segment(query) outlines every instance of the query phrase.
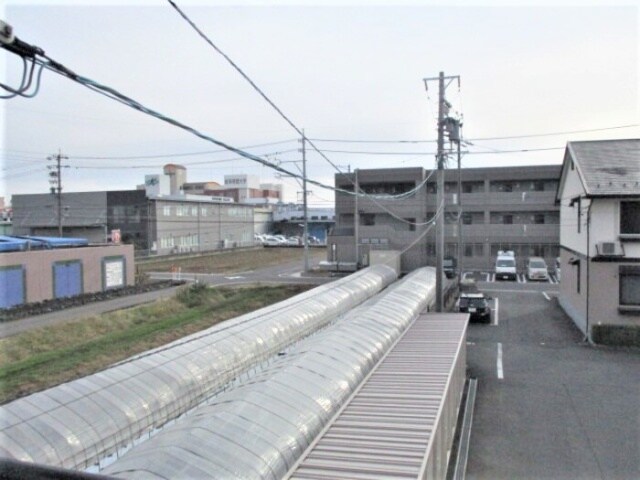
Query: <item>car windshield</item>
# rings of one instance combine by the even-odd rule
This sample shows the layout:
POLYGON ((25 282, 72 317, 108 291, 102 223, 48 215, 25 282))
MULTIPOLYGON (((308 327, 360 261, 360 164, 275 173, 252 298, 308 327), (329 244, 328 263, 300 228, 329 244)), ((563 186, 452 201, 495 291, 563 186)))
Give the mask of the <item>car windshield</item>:
POLYGON ((530 267, 535 268, 546 268, 546 264, 544 261, 540 260, 532 260, 534 261, 530 261, 530 267))
POLYGON ((460 298, 460 307, 483 307, 487 306, 487 303, 485 298, 473 298, 464 297, 460 298))
POLYGON ((510 259, 501 259, 497 260, 497 266, 500 267, 514 267, 515 265, 515 261, 510 259))

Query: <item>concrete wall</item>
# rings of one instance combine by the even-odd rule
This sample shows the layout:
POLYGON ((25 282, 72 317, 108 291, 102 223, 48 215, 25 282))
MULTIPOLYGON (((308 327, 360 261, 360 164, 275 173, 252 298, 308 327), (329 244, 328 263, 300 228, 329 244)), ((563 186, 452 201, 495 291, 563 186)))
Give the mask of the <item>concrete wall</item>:
POLYGON ((22 265, 25 270, 26 303, 37 302, 53 298, 54 294, 53 277, 53 267, 56 262, 72 261, 77 260, 81 262, 82 280, 82 293, 100 292, 106 289, 103 261, 112 257, 124 257, 124 278, 127 285, 133 285, 135 280, 134 249, 132 245, 116 245, 112 246, 96 246, 4 253, 0 254, 0 268, 5 267, 22 265))

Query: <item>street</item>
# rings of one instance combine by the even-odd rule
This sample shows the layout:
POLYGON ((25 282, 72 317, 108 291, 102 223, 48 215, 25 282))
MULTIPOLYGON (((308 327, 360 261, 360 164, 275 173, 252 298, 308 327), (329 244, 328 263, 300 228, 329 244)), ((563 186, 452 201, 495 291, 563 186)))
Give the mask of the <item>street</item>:
POLYGON ((479 289, 494 298, 490 303, 493 308, 491 325, 471 324, 468 333, 468 375, 479 380, 471 437, 467 474, 470 479, 552 478, 557 479, 640 479, 640 354, 638 350, 589 346, 559 306, 557 300, 558 286, 551 283, 478 282, 479 289))

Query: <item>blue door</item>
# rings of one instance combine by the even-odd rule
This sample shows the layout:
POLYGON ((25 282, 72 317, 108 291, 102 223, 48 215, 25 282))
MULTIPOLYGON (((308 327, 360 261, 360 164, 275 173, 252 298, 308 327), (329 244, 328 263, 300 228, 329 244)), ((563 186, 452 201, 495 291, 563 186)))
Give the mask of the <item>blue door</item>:
POLYGON ((53 267, 54 273, 54 298, 60 298, 82 294, 82 267, 80 261, 73 261, 69 262, 64 262, 54 263, 53 267))
POLYGON ((23 304, 25 301, 25 294, 24 271, 23 266, 16 266, 0 269, 0 308, 9 308, 13 306, 23 304))

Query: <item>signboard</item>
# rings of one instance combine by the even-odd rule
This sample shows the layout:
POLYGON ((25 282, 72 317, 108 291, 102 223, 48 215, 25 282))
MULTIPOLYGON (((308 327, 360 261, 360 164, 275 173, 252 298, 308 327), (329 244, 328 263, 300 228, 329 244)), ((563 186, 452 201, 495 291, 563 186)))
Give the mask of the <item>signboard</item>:
POLYGON ((118 260, 106 261, 104 265, 105 283, 105 288, 110 288, 119 287, 124 285, 124 261, 121 259, 118 260))

